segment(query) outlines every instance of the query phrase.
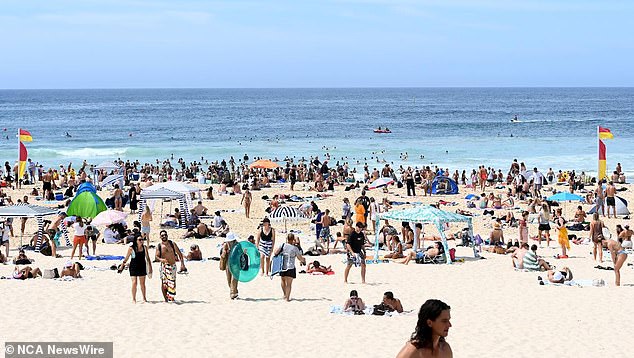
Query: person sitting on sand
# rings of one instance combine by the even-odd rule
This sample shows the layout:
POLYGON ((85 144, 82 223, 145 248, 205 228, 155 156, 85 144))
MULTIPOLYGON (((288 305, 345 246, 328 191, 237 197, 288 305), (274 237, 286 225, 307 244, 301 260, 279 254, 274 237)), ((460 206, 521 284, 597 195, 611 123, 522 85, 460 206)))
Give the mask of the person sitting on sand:
POLYGON ((389 312, 395 311, 399 313, 403 313, 403 308, 400 300, 394 297, 394 294, 390 291, 388 291, 384 293, 382 303, 383 305, 387 306, 389 312))
POLYGON ((551 269, 547 262, 537 256, 537 245, 533 244, 530 249, 530 250, 525 253, 523 259, 523 263, 524 269, 531 271, 537 271, 544 270, 546 271, 551 269))
POLYGON ((227 234, 230 230, 229 226, 225 220, 224 219, 220 221, 220 226, 216 228, 213 228, 209 229, 210 234, 213 235, 221 237, 226 237, 227 234))
POLYGON ((557 270, 548 270, 547 275, 548 273, 548 279, 550 283, 557 283, 562 284, 573 279, 573 275, 571 271, 568 267, 564 267, 561 271, 557 270))
POLYGON ((528 243, 522 243, 519 249, 518 249, 513 252, 511 256, 514 269, 515 268, 520 269, 524 269, 524 265, 523 262, 525 254, 529 251, 529 247, 528 243))
POLYGON ((445 341, 451 326, 450 306, 439 300, 433 299, 429 299, 422 305, 418 314, 418 319, 416 327, 409 340, 398 354, 396 358, 409 358, 432 357, 451 358, 453 355, 450 345, 445 341))
POLYGON ((212 235, 212 231, 205 223, 201 222, 199 222, 195 229, 189 229, 189 231, 182 237, 185 238, 189 238, 193 237, 199 239, 201 239, 209 236, 212 235))
POLYGON ((198 201, 197 205, 193 208, 193 209, 197 216, 206 216, 207 214, 208 209, 204 206, 203 207, 202 201, 198 201))
POLYGON ((347 299, 343 306, 344 312, 353 312, 358 315, 364 314, 364 311, 366 307, 362 299, 358 296, 358 292, 355 290, 351 290, 349 299, 347 299))
POLYGON ((308 264, 307 271, 307 273, 309 273, 317 272, 325 274, 331 272, 331 266, 326 267, 321 265, 319 261, 316 260, 308 264))
POLYGON ((77 262, 73 263, 69 260, 64 266, 64 267, 61 271, 60 277, 64 277, 66 276, 74 278, 81 278, 80 271, 82 268, 81 264, 77 262))
POLYGON ((185 256, 186 260, 191 261, 202 261, 202 253, 198 245, 193 243, 190 247, 190 252, 185 256))
POLYGON ((403 245, 397 235, 392 235, 390 240, 391 242, 392 252, 388 254, 385 254, 384 257, 390 259, 395 259, 402 258, 404 257, 403 252, 403 245))
POLYGON ((16 265, 12 277, 15 279, 24 280, 32 278, 35 278, 39 276, 42 276, 42 271, 38 268, 31 268, 30 266, 26 266, 21 269, 17 266, 16 265))
POLYGON ((500 222, 496 221, 493 225, 493 229, 491 233, 489 239, 491 247, 492 246, 496 246, 499 244, 504 244, 504 237, 500 222))
POLYGON ((586 216, 587 216, 581 205, 579 205, 575 213, 575 222, 580 223, 581 223, 585 222, 586 216))
POLYGON ((17 256, 13 259, 13 263, 17 265, 27 265, 33 262, 33 260, 29 259, 26 255, 24 249, 20 249, 19 252, 18 256, 17 256))
POLYGON ((442 243, 439 241, 435 241, 433 246, 429 246, 426 250, 422 251, 418 250, 408 250, 404 257, 399 259, 395 259, 394 262, 403 264, 407 265, 411 260, 423 259, 425 256, 429 259, 433 259, 438 256, 444 254, 444 249, 442 243))

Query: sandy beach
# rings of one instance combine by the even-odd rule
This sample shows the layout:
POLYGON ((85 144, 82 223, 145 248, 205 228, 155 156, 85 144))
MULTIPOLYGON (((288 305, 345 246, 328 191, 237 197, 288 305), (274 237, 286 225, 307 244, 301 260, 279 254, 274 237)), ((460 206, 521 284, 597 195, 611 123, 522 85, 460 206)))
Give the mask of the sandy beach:
MULTIPOLYGON (((579 279, 604 279, 608 287, 539 286, 536 277, 545 273, 514 271, 509 256, 484 252, 484 259, 475 259, 471 248, 457 247, 457 257, 465 260, 451 265, 431 265, 384 263, 368 265, 366 285, 360 284, 359 269, 352 268, 349 285, 343 283, 344 255, 338 254, 316 257, 323 264, 332 265, 336 275, 318 276, 299 274, 294 282, 291 302, 283 301, 279 278, 258 277, 251 282, 239 285, 240 299, 230 300, 224 272, 220 271, 217 261, 188 262, 189 275, 177 275, 177 304, 162 303, 158 266, 154 264, 155 276, 147 281, 148 304, 132 304, 130 296, 130 279, 127 271, 118 274, 107 267, 120 261, 81 261, 86 267, 82 279, 67 281, 41 279, 0 281, 3 293, 6 322, 23 322, 34 329, 16 328, 3 331, 4 341, 31 339, 37 341, 113 341, 115 357, 175 356, 198 357, 238 357, 247 355, 297 357, 323 356, 394 357, 413 331, 420 305, 429 298, 438 298, 451 305, 452 327, 448 339, 456 357, 540 356, 545 357, 604 356, 626 357, 631 356, 614 333, 634 329, 634 322, 627 317, 623 303, 630 299, 634 278, 631 266, 622 268, 622 287, 614 287, 614 271, 596 270, 589 245, 573 245, 568 260, 553 259, 560 250, 555 240, 549 248, 540 248, 537 253, 559 268, 568 265, 579 279), (343 305, 351 289, 356 289, 367 305, 379 304, 385 291, 392 291, 402 302, 406 313, 396 316, 351 316, 329 313, 331 306, 343 305)), ((244 239, 255 231, 267 205, 261 196, 291 192, 286 184, 253 192, 252 218, 247 220, 242 212, 222 213, 232 229, 244 239)), ((404 189, 390 188, 389 195, 375 189, 367 194, 379 199, 433 203, 442 199, 459 205, 442 207, 447 210, 467 209, 464 196, 474 191, 461 186, 459 195, 407 198, 404 189)), ((221 239, 178 239, 185 231, 181 229, 169 229, 169 234, 186 252, 191 243, 199 244, 205 258, 217 256, 221 239)), ((316 202, 321 209, 328 208, 340 218, 342 198, 357 198, 359 191, 345 192, 340 185, 332 195, 316 202)), ((65 257, 56 259, 26 251, 35 261, 32 267, 60 269, 70 256, 70 248, 62 248, 57 251, 65 257)), ((240 209, 240 195, 224 195, 203 202, 210 211, 240 209)), ((474 214, 474 232, 487 237, 491 229, 491 219, 470 208, 474 214)), ((97 254, 125 255, 126 246, 98 243, 97 254)), ((308 223, 289 226, 301 232, 302 247, 308 247, 314 239, 308 223)), ((158 242, 159 209, 155 208, 151 238, 154 245, 158 242)), ((517 228, 504 228, 506 240, 518 237, 517 228)), ((611 232, 617 223, 630 223, 622 219, 604 219, 611 232)), ((13 265, 0 265, 0 276, 11 276, 13 265)), ((317 194, 296 188, 295 194, 308 197, 317 194)), ((633 199, 630 185, 624 185, 630 190, 621 193, 626 200, 633 199)), ((37 229, 34 220, 29 220, 26 232, 33 232, 37 229)), ((567 217, 571 217, 575 205, 567 204, 567 217)), ((19 241, 12 238, 12 257, 19 241)), ((129 215, 127 221, 130 226, 137 215, 129 215)), ((531 235, 536 234, 536 224, 530 224, 531 235)), ((332 232, 340 231, 343 225, 337 225, 332 232)), ((109 192, 99 192, 104 199, 109 192)), ((411 206, 401 205, 392 210, 411 206)))

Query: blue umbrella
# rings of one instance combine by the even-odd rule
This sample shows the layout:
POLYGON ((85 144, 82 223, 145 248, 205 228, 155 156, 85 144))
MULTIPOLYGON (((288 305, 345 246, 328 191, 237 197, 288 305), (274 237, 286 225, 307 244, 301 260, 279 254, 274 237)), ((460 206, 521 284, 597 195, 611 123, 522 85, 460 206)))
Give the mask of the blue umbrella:
POLYGON ((547 198, 547 200, 552 201, 562 202, 567 201, 582 201, 586 200, 582 197, 578 195, 567 192, 560 192, 558 193, 553 195, 547 198))

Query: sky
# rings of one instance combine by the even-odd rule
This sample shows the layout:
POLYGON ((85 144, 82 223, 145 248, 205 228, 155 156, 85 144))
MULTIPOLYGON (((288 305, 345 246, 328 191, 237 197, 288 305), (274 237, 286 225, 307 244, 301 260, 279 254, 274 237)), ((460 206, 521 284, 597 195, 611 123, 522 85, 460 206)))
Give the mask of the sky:
POLYGON ((531 1, 453 0, 294 0, 290 1, 136 0, 2 0, 0 15, 0 88, 200 88, 355 87, 517 87, 634 86, 633 1, 540 0, 531 1))

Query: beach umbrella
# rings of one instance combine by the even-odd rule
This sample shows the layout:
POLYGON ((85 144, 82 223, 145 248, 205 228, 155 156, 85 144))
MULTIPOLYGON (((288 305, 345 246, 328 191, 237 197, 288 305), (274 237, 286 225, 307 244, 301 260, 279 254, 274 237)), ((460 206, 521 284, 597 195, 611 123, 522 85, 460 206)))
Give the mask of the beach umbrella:
POLYGON ((123 222, 127 216, 127 213, 115 210, 107 210, 101 212, 95 216, 91 223, 91 224, 96 225, 103 225, 107 226, 116 223, 123 222))
POLYGON ((124 176, 120 174, 114 174, 106 177, 101 183, 101 187, 104 188, 108 186, 114 186, 114 184, 119 184, 119 188, 123 188, 124 184, 124 176))
POLYGON ((67 215, 72 216, 72 215, 84 218, 95 218, 100 212, 108 210, 102 199, 96 194, 96 190, 93 185, 87 182, 80 185, 76 193, 67 210, 67 215))
POLYGON ((385 186, 390 185, 394 183, 394 181, 392 178, 388 177, 384 177, 376 179, 374 182, 373 182, 370 184, 369 189, 373 189, 378 188, 385 186))
POLYGON ((286 231, 286 223, 290 221, 291 222, 301 222, 310 219, 302 212, 299 209, 287 206, 281 206, 271 212, 268 217, 271 221, 284 222, 284 228, 286 231))
POLYGON ((582 201, 586 200, 582 197, 578 195, 567 192, 560 192, 558 193, 553 195, 547 198, 548 201, 555 201, 559 202, 572 201, 582 201))
POLYGON ((275 168, 281 167, 276 163, 275 163, 270 160, 261 159, 254 162, 249 165, 249 168, 274 169, 275 168))

